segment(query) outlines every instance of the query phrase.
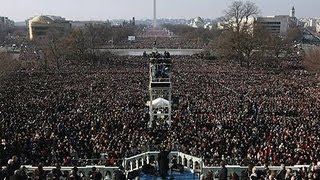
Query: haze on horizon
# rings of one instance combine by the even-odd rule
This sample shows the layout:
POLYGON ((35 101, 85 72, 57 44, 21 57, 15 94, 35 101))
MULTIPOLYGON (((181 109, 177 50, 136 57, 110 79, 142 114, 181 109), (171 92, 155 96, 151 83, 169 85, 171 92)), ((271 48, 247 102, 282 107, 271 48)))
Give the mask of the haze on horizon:
MULTIPOLYGON (((57 0, 53 1, 33 0, 28 0, 27 4, 25 0, 8 0, 0 5, 0 16, 6 16, 15 21, 24 21, 27 19, 36 15, 54 15, 61 16, 69 20, 96 20, 119 19, 131 19, 132 17, 136 17, 136 19, 152 19, 153 13, 153 0, 79 0, 57 0)), ((217 18, 222 16, 225 9, 231 4, 233 0, 157 0, 157 18, 171 18, 175 19, 180 18, 190 19, 198 16, 206 18, 217 18)), ((297 17, 312 17, 316 18, 320 17, 318 9, 320 6, 320 1, 312 0, 271 0, 267 1, 263 0, 251 0, 255 2, 260 9, 263 16, 282 15, 288 15, 291 8, 295 5, 297 17)))

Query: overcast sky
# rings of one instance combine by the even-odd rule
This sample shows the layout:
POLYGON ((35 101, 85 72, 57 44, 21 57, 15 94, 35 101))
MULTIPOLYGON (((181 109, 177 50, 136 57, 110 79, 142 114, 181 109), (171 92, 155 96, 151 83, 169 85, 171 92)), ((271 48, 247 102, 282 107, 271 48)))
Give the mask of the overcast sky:
MULTIPOLYGON (((128 19, 134 16, 137 19, 151 19, 153 15, 153 0, 0 0, 0 16, 6 16, 16 21, 23 21, 28 18, 37 15, 56 15, 64 17, 69 20, 96 20, 119 19, 128 19)), ((206 18, 216 18, 222 16, 225 9, 231 4, 232 0, 157 0, 158 10, 157 18, 192 18, 198 16, 206 18)), ((283 15, 288 14, 293 4, 296 8, 296 17, 320 17, 320 0, 251 0, 256 3, 260 9, 262 15, 266 16, 275 15, 283 15)))

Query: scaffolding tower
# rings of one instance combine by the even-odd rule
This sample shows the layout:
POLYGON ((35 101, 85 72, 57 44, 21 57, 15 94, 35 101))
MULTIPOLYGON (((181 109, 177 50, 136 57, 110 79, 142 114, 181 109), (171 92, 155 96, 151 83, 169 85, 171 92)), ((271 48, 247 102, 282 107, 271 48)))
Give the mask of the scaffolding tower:
POLYGON ((167 124, 171 127, 171 106, 172 102, 171 97, 171 75, 172 61, 170 57, 162 56, 157 53, 150 59, 149 64, 150 79, 149 88, 149 94, 150 98, 149 105, 149 112, 150 118, 148 123, 149 127, 153 127, 155 125, 167 124))

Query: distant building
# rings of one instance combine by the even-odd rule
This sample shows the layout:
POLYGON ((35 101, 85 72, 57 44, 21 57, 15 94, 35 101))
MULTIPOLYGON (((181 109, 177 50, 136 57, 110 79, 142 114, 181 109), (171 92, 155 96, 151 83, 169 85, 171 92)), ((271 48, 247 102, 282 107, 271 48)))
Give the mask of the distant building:
POLYGON ((286 36, 289 29, 293 27, 295 27, 299 25, 298 20, 296 17, 296 11, 294 5, 290 11, 289 17, 288 15, 280 15, 268 17, 258 17, 255 21, 261 24, 268 30, 273 34, 279 35, 282 36, 286 36))
POLYGON ((107 20, 108 21, 72 21, 70 22, 73 29, 81 28, 85 28, 86 26, 90 24, 95 25, 100 25, 107 26, 111 27, 111 22, 107 20))
POLYGON ((71 24, 70 22, 65 20, 64 18, 56 16, 46 16, 40 15, 42 16, 37 16, 32 18, 28 20, 29 36, 30 40, 44 39, 47 38, 50 32, 55 34, 56 35, 61 36, 65 35, 70 32, 71 28, 71 24))
POLYGON ((285 15, 281 16, 265 17, 260 17, 256 18, 256 22, 259 24, 260 24, 266 29, 273 34, 284 36, 287 34, 289 27, 290 29, 291 20, 290 16, 286 16, 285 15))
MULTIPOLYGON (((235 32, 236 28, 235 18, 232 18, 234 19, 228 21, 222 22, 218 22, 217 24, 217 28, 222 30, 223 29, 233 29, 235 32)), ((247 18, 249 19, 243 19, 240 24, 240 29, 243 29, 245 27, 249 29, 249 31, 253 32, 253 26, 256 21, 256 18, 252 17, 247 18)))
POLYGON ((201 17, 197 17, 193 19, 189 25, 190 26, 194 28, 204 28, 204 27, 206 24, 202 18, 201 17))
POLYGON ((296 11, 294 5, 290 11, 290 16, 289 14, 290 18, 290 26, 298 26, 299 24, 299 22, 296 16, 296 11))
MULTIPOLYGON (((295 9, 293 6, 290 12, 290 15, 283 15, 271 16, 252 18, 254 17, 249 17, 248 20, 243 20, 242 24, 245 24, 252 29, 249 30, 254 30, 254 24, 258 24, 262 26, 266 29, 271 33, 275 35, 284 36, 286 36, 289 29, 298 25, 298 22, 296 17, 295 16, 295 9)), ((232 24, 229 23, 231 22, 218 22, 218 29, 224 29, 231 26, 232 28, 232 24)))
POLYGON ((295 18, 295 8, 294 5, 290 11, 290 16, 291 18, 295 18))
POLYGON ((208 24, 207 22, 204 26, 205 29, 207 29, 211 30, 212 29, 214 25, 213 24, 208 22, 208 24))
POLYGON ((320 20, 318 20, 316 24, 316 32, 319 33, 320 33, 320 20))
POLYGON ((1 17, 0 15, 0 32, 5 32, 13 28, 14 28, 14 22, 7 17, 1 17))
POLYGON ((135 17, 133 17, 132 20, 132 25, 135 26, 136 24, 135 17))
MULTIPOLYGON (((286 16, 275 16, 261 17, 253 18, 251 17, 247 20, 242 22, 243 26, 239 27, 242 28, 246 23, 246 26, 250 28, 249 30, 253 32, 255 26, 252 25, 257 24, 258 24, 262 26, 270 32, 270 33, 282 36, 285 36, 290 26, 290 19, 291 19, 288 15, 286 16)), ((235 24, 232 25, 230 22, 219 22, 217 28, 219 29, 223 29, 233 27, 235 27, 235 24)))
POLYGON ((316 28, 317 22, 317 20, 313 18, 309 18, 307 19, 303 19, 304 25, 304 27, 315 28, 316 28))

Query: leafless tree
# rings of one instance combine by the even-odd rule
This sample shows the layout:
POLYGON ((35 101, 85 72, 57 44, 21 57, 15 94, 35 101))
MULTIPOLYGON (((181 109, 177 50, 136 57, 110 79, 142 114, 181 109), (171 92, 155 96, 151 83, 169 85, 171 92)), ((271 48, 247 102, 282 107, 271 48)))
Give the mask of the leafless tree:
POLYGON ((259 14, 259 10, 257 6, 252 2, 234 1, 225 12, 225 16, 222 19, 224 25, 228 35, 229 36, 224 36, 225 32, 217 43, 222 43, 219 48, 223 48, 223 51, 231 53, 233 57, 235 57, 239 62, 242 65, 245 60, 249 66, 251 59, 252 52, 257 45, 255 37, 253 31, 253 25, 254 19, 250 20, 250 18, 253 18, 259 14))
POLYGON ((222 19, 224 22, 227 28, 234 30, 239 35, 241 31, 245 31, 249 29, 250 24, 249 23, 249 19, 255 17, 259 14, 259 10, 255 3, 248 1, 245 2, 241 1, 234 1, 228 8, 225 12, 224 11, 225 15, 222 19))
POLYGON ((320 73, 320 48, 312 48, 314 49, 310 49, 305 52, 305 55, 303 59, 303 63, 306 69, 310 70, 311 72, 320 73))
POLYGON ((13 58, 12 54, 4 52, 1 52, 0 55, 0 76, 1 78, 7 75, 8 75, 18 69, 20 66, 19 62, 13 58))

